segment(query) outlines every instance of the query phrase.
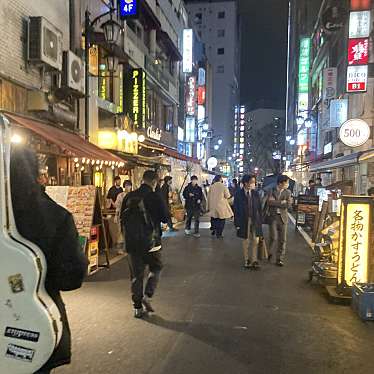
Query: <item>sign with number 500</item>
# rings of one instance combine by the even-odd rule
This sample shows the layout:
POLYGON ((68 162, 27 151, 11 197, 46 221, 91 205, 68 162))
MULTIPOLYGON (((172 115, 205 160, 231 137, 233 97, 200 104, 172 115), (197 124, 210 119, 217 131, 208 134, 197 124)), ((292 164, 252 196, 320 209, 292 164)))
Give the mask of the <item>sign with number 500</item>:
POLYGON ((370 137, 370 128, 368 124, 364 121, 360 119, 352 119, 347 121, 342 125, 340 129, 339 136, 341 140, 346 146, 353 147, 358 147, 366 143, 370 137))

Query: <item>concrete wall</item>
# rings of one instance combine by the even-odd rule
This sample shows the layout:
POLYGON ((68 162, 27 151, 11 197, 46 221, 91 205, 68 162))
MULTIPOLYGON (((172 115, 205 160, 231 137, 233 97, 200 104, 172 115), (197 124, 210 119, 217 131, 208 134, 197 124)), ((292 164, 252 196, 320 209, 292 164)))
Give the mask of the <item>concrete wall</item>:
POLYGON ((69 0, 16 0, 8 1, 2 0, 0 3, 0 31, 1 35, 0 50, 0 75, 10 79, 26 87, 40 89, 42 84, 39 69, 27 64, 26 61, 26 50, 27 40, 26 35, 28 17, 33 16, 43 16, 63 33, 63 50, 69 49, 69 0))

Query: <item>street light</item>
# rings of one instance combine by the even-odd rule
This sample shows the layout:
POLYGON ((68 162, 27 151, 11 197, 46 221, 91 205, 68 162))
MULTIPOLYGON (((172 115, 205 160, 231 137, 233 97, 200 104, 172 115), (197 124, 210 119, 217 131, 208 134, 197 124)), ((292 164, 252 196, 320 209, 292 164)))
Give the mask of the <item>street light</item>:
POLYGON ((217 144, 215 145, 214 146, 214 150, 217 150, 215 151, 219 150, 219 145, 217 144))
POLYGON ((112 13, 110 13, 110 20, 107 21, 100 27, 104 30, 104 34, 106 42, 110 44, 114 44, 117 42, 121 29, 121 25, 117 22, 112 19, 112 13))
POLYGON ((304 123, 306 128, 311 128, 313 124, 313 120, 309 117, 306 119, 305 119, 304 123))
POLYGON ((224 140, 220 139, 217 141, 218 145, 222 145, 223 141, 224 140))
POLYGON ((302 126, 304 123, 304 118, 302 116, 298 116, 296 119, 296 123, 298 126, 302 126))
POLYGON ((295 139, 292 139, 289 141, 290 145, 295 145, 296 142, 295 139))
POLYGON ((117 57, 111 54, 110 54, 106 56, 107 68, 107 69, 109 73, 113 73, 117 71, 119 61, 117 57))

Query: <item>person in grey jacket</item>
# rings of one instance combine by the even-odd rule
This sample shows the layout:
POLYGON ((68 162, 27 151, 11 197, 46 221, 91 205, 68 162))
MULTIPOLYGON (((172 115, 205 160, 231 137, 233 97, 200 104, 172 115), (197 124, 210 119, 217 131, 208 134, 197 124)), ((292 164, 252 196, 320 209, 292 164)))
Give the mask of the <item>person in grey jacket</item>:
POLYGON ((270 210, 270 245, 271 253, 276 255, 276 265, 283 267, 286 254, 287 228, 288 228, 288 211, 292 206, 292 195, 290 190, 288 189, 289 185, 289 178, 285 175, 280 175, 277 179, 277 186, 268 192, 268 196, 267 197, 270 210))

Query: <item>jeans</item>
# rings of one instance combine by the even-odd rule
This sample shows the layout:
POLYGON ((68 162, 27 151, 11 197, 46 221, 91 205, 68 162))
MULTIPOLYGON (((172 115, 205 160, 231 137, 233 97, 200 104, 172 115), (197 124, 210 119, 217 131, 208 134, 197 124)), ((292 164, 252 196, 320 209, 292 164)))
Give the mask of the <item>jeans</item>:
POLYGON ((194 231, 195 233, 199 233, 200 213, 201 212, 200 208, 196 208, 194 209, 188 209, 187 212, 186 226, 186 230, 191 230, 191 227, 192 219, 194 219, 194 231))
POLYGON ((224 229, 225 223, 225 219, 213 218, 212 217, 211 221, 213 228, 213 232, 214 230, 217 237, 222 237, 222 234, 224 229))
POLYGON ((135 308, 138 309, 142 308, 142 302, 144 294, 151 298, 154 294, 159 281, 161 271, 163 267, 160 250, 155 252, 151 252, 143 255, 133 254, 128 254, 128 260, 131 277, 131 284, 132 300, 135 308), (144 284, 143 286, 145 269, 148 264, 149 269, 149 273, 145 289, 144 291, 144 284))
POLYGON ((276 261, 284 261, 286 253, 286 249, 287 231, 288 223, 284 223, 280 215, 278 213, 274 218, 273 216, 270 226, 270 249, 272 254, 276 254, 276 261))
POLYGON ((244 260, 253 263, 258 261, 258 250, 259 238, 256 233, 256 229, 254 225, 252 223, 250 218, 249 217, 248 224, 248 238, 243 240, 243 250, 244 260), (251 257, 250 254, 250 248, 251 250, 251 257))

